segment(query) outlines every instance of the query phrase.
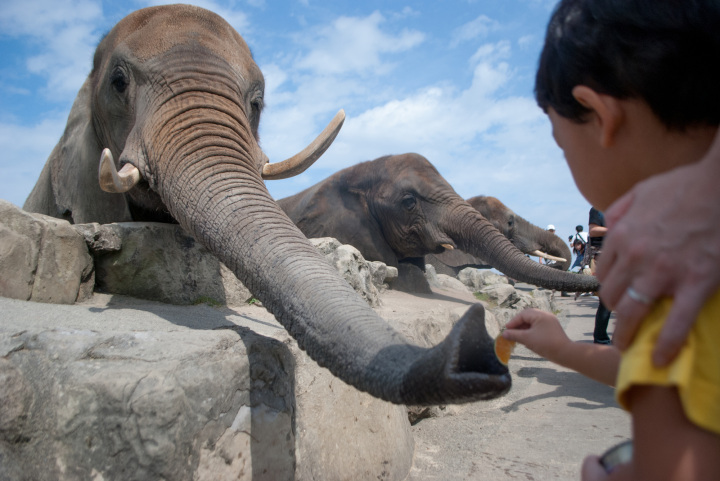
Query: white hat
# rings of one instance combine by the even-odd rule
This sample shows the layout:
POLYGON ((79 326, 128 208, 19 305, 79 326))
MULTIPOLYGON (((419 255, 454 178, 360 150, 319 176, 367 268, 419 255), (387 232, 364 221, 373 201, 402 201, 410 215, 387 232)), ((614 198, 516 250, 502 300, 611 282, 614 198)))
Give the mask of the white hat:
POLYGON ((547 226, 547 230, 555 230, 555 226, 551 224, 547 226))

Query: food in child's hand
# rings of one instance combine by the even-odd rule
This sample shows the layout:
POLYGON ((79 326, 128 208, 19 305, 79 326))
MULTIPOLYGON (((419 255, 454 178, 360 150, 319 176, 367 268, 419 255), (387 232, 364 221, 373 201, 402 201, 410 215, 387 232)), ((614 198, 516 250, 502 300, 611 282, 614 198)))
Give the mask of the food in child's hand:
POLYGON ((504 365, 508 365, 512 352, 517 342, 508 340, 503 337, 502 332, 495 338, 495 353, 497 357, 504 365))

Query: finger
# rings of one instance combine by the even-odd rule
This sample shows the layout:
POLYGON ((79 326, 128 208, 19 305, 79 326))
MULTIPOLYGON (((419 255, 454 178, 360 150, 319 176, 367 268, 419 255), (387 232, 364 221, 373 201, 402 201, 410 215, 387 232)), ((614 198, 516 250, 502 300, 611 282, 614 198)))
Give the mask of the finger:
MULTIPOLYGON (((611 310, 615 310, 625 292, 632 282, 633 274, 633 270, 626 268, 621 268, 622 263, 618 262, 615 267, 607 271, 605 278, 601 280, 601 286, 599 291, 599 295, 605 305, 611 310)), ((605 259, 605 252, 602 258, 598 264, 598 269, 597 274, 599 274, 601 266, 605 267, 607 264, 603 262, 605 259)))
POLYGON ((616 324, 612 339, 614 345, 622 351, 629 347, 641 322, 649 313, 652 306, 640 302, 631 298, 625 293, 616 307, 616 324))
POLYGON ((653 362, 657 367, 662 367, 668 364, 675 358, 685 341, 707 298, 713 289, 702 289, 696 286, 691 286, 677 292, 670 312, 659 335, 652 356, 653 362))
POLYGON ((526 329, 505 329, 502 333, 503 338, 508 339, 506 340, 517 342, 525 345, 527 341, 530 332, 526 329))
MULTIPOLYGON (((617 322, 613 337, 613 343, 621 350, 625 350, 630 344, 640 323, 649 313, 654 306, 654 302, 644 303, 637 299, 632 298, 628 293, 627 287, 622 293, 619 300, 613 309, 616 315, 617 322)), ((668 284, 673 279, 663 279, 662 269, 654 266, 651 270, 641 276, 635 278, 630 281, 634 289, 645 297, 654 301, 671 291, 668 284)))
POLYGON ((514 317, 505 325, 505 329, 513 329, 522 328, 526 329, 531 326, 535 319, 535 309, 525 309, 514 317))
POLYGON ((622 217, 624 217, 632 205, 635 197, 634 190, 632 190, 625 194, 614 202, 604 213, 606 225, 610 230, 622 217))

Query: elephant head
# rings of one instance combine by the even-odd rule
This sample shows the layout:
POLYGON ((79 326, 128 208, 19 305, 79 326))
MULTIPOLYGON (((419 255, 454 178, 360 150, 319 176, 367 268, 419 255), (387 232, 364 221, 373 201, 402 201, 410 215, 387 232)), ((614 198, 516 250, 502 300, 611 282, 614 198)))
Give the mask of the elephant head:
MULTIPOLYGON (((263 103, 264 79, 243 39, 220 16, 194 6, 172 5, 138 10, 122 20, 101 40, 94 57, 92 70, 73 105, 64 134, 50 156, 24 208, 78 222, 113 222, 129 220, 174 220, 224 262, 277 319, 314 360, 351 385, 391 402, 410 404, 448 403, 493 398, 506 392, 511 385, 508 370, 495 358, 492 341, 486 333, 482 306, 471 307, 445 341, 430 350, 409 344, 368 306, 316 250, 270 197, 262 178, 289 175, 266 167, 267 159, 258 145, 258 126, 263 103), (98 160, 102 154, 101 182, 112 194, 97 189, 98 160)), ((311 145, 300 159, 291 160, 290 174, 301 170, 332 141, 332 132, 311 145)))
POLYGON ((488 196, 477 196, 466 200, 469 204, 477 210, 510 240, 519 250, 525 254, 542 257, 558 261, 550 267, 565 271, 569 269, 571 261, 571 252, 566 242, 555 234, 532 224, 512 211, 497 198, 488 196))
POLYGON ((406 267, 408 263, 424 269, 424 256, 443 252, 457 248, 481 259, 514 279, 547 288, 568 291, 592 291, 598 288, 597 279, 587 276, 579 276, 541 265, 528 258, 479 212, 457 194, 428 160, 416 153, 383 157, 347 168, 299 194, 280 200, 279 204, 308 237, 330 236, 356 247, 366 258, 399 267, 398 289, 429 291, 426 280, 422 286, 415 281, 403 283, 402 275, 413 271, 406 267))

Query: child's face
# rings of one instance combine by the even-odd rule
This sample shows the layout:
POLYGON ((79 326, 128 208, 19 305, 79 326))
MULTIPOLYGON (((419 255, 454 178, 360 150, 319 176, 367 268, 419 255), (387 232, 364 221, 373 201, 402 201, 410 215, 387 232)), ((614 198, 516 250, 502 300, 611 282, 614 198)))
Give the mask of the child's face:
POLYGON ((563 152, 578 189, 591 204, 600 210, 604 210, 628 188, 623 180, 624 172, 626 165, 619 156, 609 156, 607 150, 600 148, 597 139, 598 135, 597 130, 591 123, 577 123, 559 115, 554 109, 550 108, 548 114, 552 126, 554 139, 563 152))

